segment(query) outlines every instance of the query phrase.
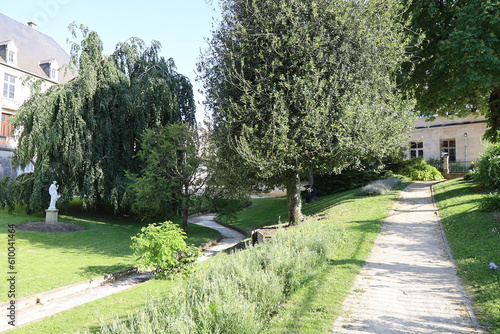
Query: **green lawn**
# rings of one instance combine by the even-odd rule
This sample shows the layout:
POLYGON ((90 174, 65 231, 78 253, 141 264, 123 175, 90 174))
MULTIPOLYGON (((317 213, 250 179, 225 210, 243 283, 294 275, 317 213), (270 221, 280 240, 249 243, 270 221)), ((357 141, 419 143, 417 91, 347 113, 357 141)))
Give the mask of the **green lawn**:
POLYGON ((480 321, 491 333, 500 334, 500 270, 490 270, 488 264, 493 261, 500 265, 500 220, 497 213, 482 212, 478 210, 479 200, 484 196, 478 188, 471 182, 458 179, 435 184, 435 196, 445 232, 458 268, 458 273, 466 285, 468 293, 473 297, 478 317, 480 321))
MULTIPOLYGON (((336 195, 321 197, 317 202, 304 206, 304 211, 308 216, 308 221, 318 221, 325 224, 333 224, 345 231, 345 242, 341 244, 322 274, 319 278, 292 296, 290 302, 283 306, 268 327, 268 333, 327 333, 331 328, 333 320, 339 314, 341 305, 356 276, 363 264, 380 229, 381 223, 387 216, 398 195, 398 191, 392 191, 383 196, 367 197, 357 196, 358 189, 336 195)), ((61 313, 33 324, 16 329, 13 333, 74 333, 80 329, 81 333, 86 328, 94 332, 98 330, 98 317, 108 323, 115 317, 126 318, 127 314, 141 309, 149 294, 155 298, 183 281, 150 281, 126 291, 61 313)), ((280 215, 283 222, 286 218, 286 200, 282 198, 255 199, 252 206, 240 212, 234 224, 245 229, 278 223, 280 215)), ((203 266, 210 265, 208 260, 203 266)), ((406 184, 399 187, 403 188, 406 184)))
MULTIPOLYGON (((45 233, 16 230, 16 248, 17 298, 20 298, 66 285, 135 266, 130 237, 138 233, 147 223, 125 217, 102 216, 88 215, 81 214, 79 218, 61 215, 59 221, 78 224, 85 226, 87 230, 68 233, 45 233)), ((1 238, 7 246, 8 225, 36 221, 44 221, 44 217, 25 215, 18 212, 14 214, 0 213, 0 232, 1 238)), ((189 237, 187 242, 199 245, 216 237, 218 233, 210 229, 190 224, 189 237)), ((0 280, 0 291, 7 291, 7 280, 0 280)), ((6 247, 1 247, 1 255, 3 259, 7 259, 6 247)), ((9 300, 7 294, 1 293, 0 302, 9 300)), ((7 260, 5 260, 2 268, 7 272, 7 260)))

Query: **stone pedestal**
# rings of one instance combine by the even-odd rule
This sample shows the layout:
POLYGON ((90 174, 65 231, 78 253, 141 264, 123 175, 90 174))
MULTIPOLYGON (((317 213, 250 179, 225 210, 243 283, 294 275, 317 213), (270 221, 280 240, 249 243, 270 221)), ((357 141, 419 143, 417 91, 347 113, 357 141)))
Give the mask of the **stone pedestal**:
POLYGON ((57 223, 58 221, 58 209, 46 209, 46 218, 45 223, 50 224, 57 223))

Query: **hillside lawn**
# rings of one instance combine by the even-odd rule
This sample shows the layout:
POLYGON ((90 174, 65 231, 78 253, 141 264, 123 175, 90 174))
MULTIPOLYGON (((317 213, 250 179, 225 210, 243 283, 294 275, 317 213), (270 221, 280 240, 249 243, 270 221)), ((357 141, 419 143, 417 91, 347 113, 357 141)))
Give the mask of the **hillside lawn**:
MULTIPOLYGON (((142 227, 150 223, 127 217, 117 217, 105 215, 85 214, 81 213, 77 215, 60 215, 59 222, 71 223, 85 226, 87 230, 65 233, 48 233, 24 231, 17 229, 15 234, 16 252, 16 298, 20 298, 34 294, 136 266, 131 247, 131 237, 138 233, 142 227)), ((8 237, 8 224, 17 225, 28 222, 44 221, 44 217, 40 215, 26 215, 19 210, 12 214, 0 212, 0 235, 6 246, 8 237)), ((187 243, 200 245, 218 236, 218 231, 190 224, 187 243)), ((1 247, 1 256, 5 260, 2 265, 4 273, 8 273, 7 252, 7 247, 1 247)), ((8 280, 0 280, 0 291, 8 291, 8 280)), ((1 293, 0 302, 8 301, 7 293, 1 293)), ((181 221, 174 219, 177 223, 181 221)))
POLYGON ((481 324, 487 329, 488 333, 500 334, 500 270, 489 270, 489 263, 494 262, 500 266, 500 212, 481 212, 478 207, 481 200, 486 194, 472 182, 461 179, 453 180, 439 183, 434 186, 435 196, 443 226, 458 269, 458 274, 466 286, 467 293, 473 298, 476 313, 481 324))

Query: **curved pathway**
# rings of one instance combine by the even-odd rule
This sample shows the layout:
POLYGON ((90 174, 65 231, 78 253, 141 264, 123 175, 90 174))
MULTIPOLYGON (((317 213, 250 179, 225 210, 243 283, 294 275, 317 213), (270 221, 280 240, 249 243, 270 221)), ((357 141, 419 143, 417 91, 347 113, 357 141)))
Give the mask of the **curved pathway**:
POLYGON ((197 225, 207 227, 218 231, 221 235, 221 239, 214 245, 210 247, 203 250, 202 255, 198 261, 199 262, 203 261, 209 258, 215 256, 219 252, 225 250, 234 246, 244 239, 245 239, 245 235, 235 230, 219 224, 215 222, 216 214, 204 214, 206 215, 192 216, 189 218, 189 222, 197 225))
MULTIPOLYGON (((110 282, 106 281, 106 275, 49 291, 40 293, 17 300, 16 327, 10 326, 5 318, 0 324, 0 332, 4 332, 23 325, 40 320, 46 317, 101 298, 123 291, 148 280, 152 276, 142 273, 138 273, 110 282)), ((246 237, 242 234, 230 228, 220 225, 215 222, 215 214, 210 214, 191 217, 189 222, 217 230, 221 233, 221 240, 204 250, 202 255, 198 261, 203 261, 215 255, 219 252, 235 245, 246 237)), ((0 306, 4 311, 9 306, 8 303, 2 303, 0 306)))
POLYGON ((484 333, 479 326, 456 273, 456 269, 441 228, 437 210, 432 197, 431 187, 434 182, 418 182, 412 184, 402 191, 400 197, 383 226, 370 255, 357 279, 350 295, 344 303, 341 317, 335 321, 333 333, 382 333, 386 334, 431 333, 461 333, 484 333))

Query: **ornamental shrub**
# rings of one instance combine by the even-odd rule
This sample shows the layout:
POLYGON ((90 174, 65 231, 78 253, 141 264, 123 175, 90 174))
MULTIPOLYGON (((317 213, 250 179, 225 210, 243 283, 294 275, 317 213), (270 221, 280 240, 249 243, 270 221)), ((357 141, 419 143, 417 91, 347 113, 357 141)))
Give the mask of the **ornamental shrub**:
POLYGON ((378 180, 371 182, 367 185, 361 188, 360 192, 359 194, 363 196, 364 195, 369 195, 367 196, 376 195, 380 195, 385 193, 401 183, 403 181, 399 178, 393 177, 394 178, 390 178, 382 180, 378 180))
POLYGON ((500 212, 500 194, 498 193, 494 193, 485 196, 481 198, 479 205, 480 210, 488 212, 500 212))
POLYGON ((198 258, 200 251, 195 246, 187 246, 185 241, 186 235, 184 231, 178 226, 170 221, 162 223, 155 223, 142 228, 140 233, 135 236, 131 237, 132 241, 131 247, 140 265, 146 269, 152 269, 152 273, 158 278, 166 278, 169 274, 187 269, 189 263, 193 262, 198 258))
POLYGON ((444 179, 442 175, 435 167, 428 165, 423 158, 411 158, 413 159, 406 160, 400 163, 398 169, 397 173, 410 178, 412 180, 419 181, 417 180, 424 181, 444 179))
POLYGON ((486 149, 479 160, 475 165, 472 175, 473 180, 477 182, 481 186, 486 189, 496 190, 500 189, 500 144, 494 144, 486 149))

